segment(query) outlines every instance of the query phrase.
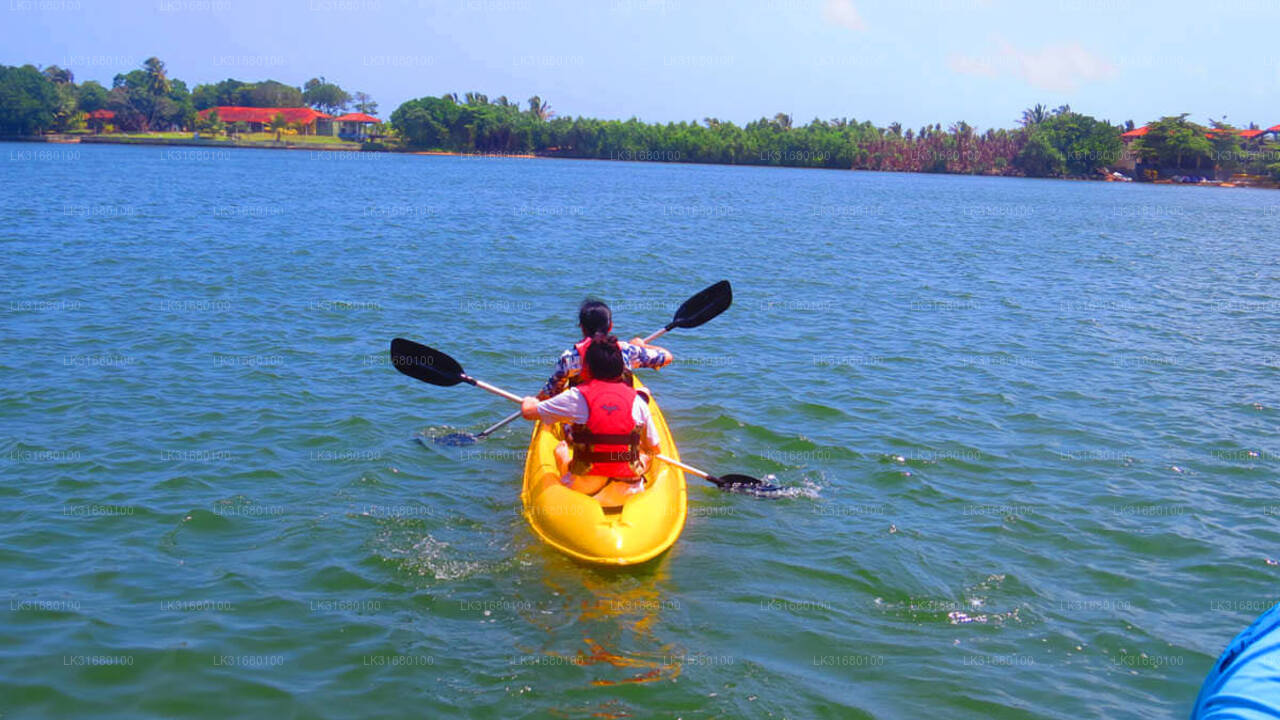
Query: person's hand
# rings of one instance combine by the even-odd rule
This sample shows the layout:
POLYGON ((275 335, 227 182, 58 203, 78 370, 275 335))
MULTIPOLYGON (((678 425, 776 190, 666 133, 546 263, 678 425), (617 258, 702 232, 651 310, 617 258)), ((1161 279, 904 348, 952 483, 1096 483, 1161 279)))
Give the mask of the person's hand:
POLYGON ((531 421, 539 418, 538 409, 538 400, 534 397, 523 397, 521 404, 521 414, 523 418, 531 421))
POLYGON ((629 341, 629 344, 642 347, 646 344, 643 338, 639 337, 635 337, 629 341))

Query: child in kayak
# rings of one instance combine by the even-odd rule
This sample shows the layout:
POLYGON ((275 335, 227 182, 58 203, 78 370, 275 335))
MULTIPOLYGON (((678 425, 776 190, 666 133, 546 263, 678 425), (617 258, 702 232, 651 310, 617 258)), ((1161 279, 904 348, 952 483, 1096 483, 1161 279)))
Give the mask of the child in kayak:
POLYGON ((661 442, 644 396, 634 389, 626 377, 623 352, 616 337, 596 332, 585 352, 585 369, 589 379, 546 400, 529 397, 523 399, 521 412, 523 417, 548 424, 566 422, 565 439, 556 447, 555 456, 562 484, 591 496, 607 507, 622 505, 628 496, 644 490, 644 475, 661 442))
MULTIPOLYGON (((598 300, 588 299, 581 304, 579 311, 579 325, 583 334, 583 340, 564 352, 557 361, 554 371, 536 398, 546 400, 559 394, 566 388, 586 380, 582 372, 586 350, 597 333, 606 335, 612 331, 612 320, 610 307, 598 300)), ((672 362, 673 356, 669 351, 661 347, 645 344, 642 338, 637 337, 630 341, 617 343, 622 355, 626 369, 645 368, 659 369, 672 362)))

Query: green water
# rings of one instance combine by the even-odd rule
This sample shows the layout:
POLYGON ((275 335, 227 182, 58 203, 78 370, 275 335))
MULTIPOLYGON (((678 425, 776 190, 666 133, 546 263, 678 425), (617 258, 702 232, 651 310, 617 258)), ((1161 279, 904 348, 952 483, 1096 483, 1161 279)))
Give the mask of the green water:
POLYGON ((1276 600, 1280 373, 1280 194, 1262 191, 754 168, 89 146, 34 154, 30 145, 0 145, 3 348, 0 352, 0 571, 8 597, 0 621, 0 717, 411 717, 1162 718, 1186 714, 1207 668, 1234 634, 1276 600), (399 334, 446 349, 478 377, 523 393, 537 390, 557 353, 575 340, 574 308, 587 293, 610 300, 621 335, 646 334, 662 326, 685 296, 723 277, 734 282, 734 307, 706 326, 664 337, 677 364, 647 376, 687 461, 714 471, 771 475, 790 490, 777 500, 722 493, 691 479, 689 524, 674 550, 640 571, 606 573, 578 566, 538 544, 521 518, 518 491, 528 425, 511 425, 480 446, 442 447, 430 438, 487 427, 510 408, 478 390, 417 384, 389 367, 386 342, 399 334))

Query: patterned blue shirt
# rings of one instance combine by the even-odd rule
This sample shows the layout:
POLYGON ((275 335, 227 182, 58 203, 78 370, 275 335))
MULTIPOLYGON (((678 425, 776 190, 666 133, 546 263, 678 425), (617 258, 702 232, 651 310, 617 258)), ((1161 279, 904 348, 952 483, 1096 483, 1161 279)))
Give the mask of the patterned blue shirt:
MULTIPOLYGON (((557 361, 553 372, 538 396, 541 401, 559 394, 565 390, 571 380, 580 376, 582 368, 581 360, 575 346, 563 352, 557 361)), ((629 369, 644 368, 658 369, 672 362, 672 356, 668 351, 652 346, 633 345, 627 342, 619 341, 619 345, 625 364, 629 369)))

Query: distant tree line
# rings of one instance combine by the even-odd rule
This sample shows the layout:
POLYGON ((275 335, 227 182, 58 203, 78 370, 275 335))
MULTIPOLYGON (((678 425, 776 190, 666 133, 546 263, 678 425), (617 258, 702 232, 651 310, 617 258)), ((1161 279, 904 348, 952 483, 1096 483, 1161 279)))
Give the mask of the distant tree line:
POLYGON ((191 91, 183 81, 169 76, 164 62, 154 56, 144 61, 140 68, 114 76, 110 90, 93 80, 77 84, 71 71, 54 65, 41 69, 28 65, 17 67, 0 65, 0 135, 30 135, 48 131, 65 132, 85 129, 88 113, 102 109, 114 112, 111 124, 118 130, 129 132, 153 130, 187 130, 198 126, 197 111, 219 105, 234 105, 254 107, 309 107, 334 115, 351 109, 372 115, 377 112, 377 103, 364 92, 349 93, 323 77, 310 79, 301 89, 273 80, 251 82, 229 79, 217 83, 196 85, 191 91))
MULTIPOLYGON (((567 157, 731 164, 776 165, 893 171, 1058 177, 1088 177, 1119 162, 1125 151, 1120 135, 1134 124, 1116 125, 1072 110, 1066 104, 1053 110, 1039 104, 1023 112, 1018 128, 979 131, 964 121, 904 130, 898 122, 883 127, 849 118, 817 119, 798 126, 786 113, 749 122, 743 126, 710 117, 701 121, 653 124, 633 118, 624 121, 556 116, 539 96, 530 98, 526 110, 503 96, 492 102, 485 94, 471 92, 460 99, 456 93, 407 101, 390 115, 392 127, 410 147, 461 152, 522 154, 533 153, 567 157)), ((1244 170, 1280 177, 1280 149, 1274 144, 1249 148, 1228 124, 1215 122, 1210 129, 1188 121, 1185 115, 1153 122, 1149 134, 1133 145, 1140 159, 1163 167, 1244 170)))
MULTIPOLYGON (((1024 111, 1017 128, 980 131, 964 121, 905 129, 897 122, 884 127, 846 117, 797 124, 784 112, 740 125, 710 117, 700 121, 665 123, 558 116, 540 96, 530 97, 525 107, 503 96, 493 99, 472 91, 461 98, 455 93, 406 101, 390 115, 392 130, 407 147, 462 152, 523 154, 534 153, 564 157, 785 166, 1044 177, 1089 176, 1118 163, 1125 151, 1120 135, 1134 124, 1117 125, 1072 110, 1066 104, 1052 110, 1040 104, 1024 111)), ((197 111, 217 106, 286 107, 309 106, 332 115, 351 109, 373 115, 378 105, 364 92, 351 93, 322 77, 311 78, 300 89, 271 79, 248 83, 234 78, 189 88, 179 79, 169 77, 164 62, 151 56, 137 69, 114 76, 110 90, 91 80, 77 85, 69 69, 0 66, 0 134, 22 135, 83 130, 88 113, 101 109, 113 111, 112 126, 121 131, 196 129, 220 132, 224 125, 217 117, 197 118, 197 111)), ((1143 163, 1163 168, 1268 173, 1280 181, 1280 151, 1275 143, 1248 142, 1223 120, 1206 127, 1190 122, 1185 114, 1160 118, 1130 148, 1143 163)), ((272 125, 279 135, 283 121, 272 125)))

